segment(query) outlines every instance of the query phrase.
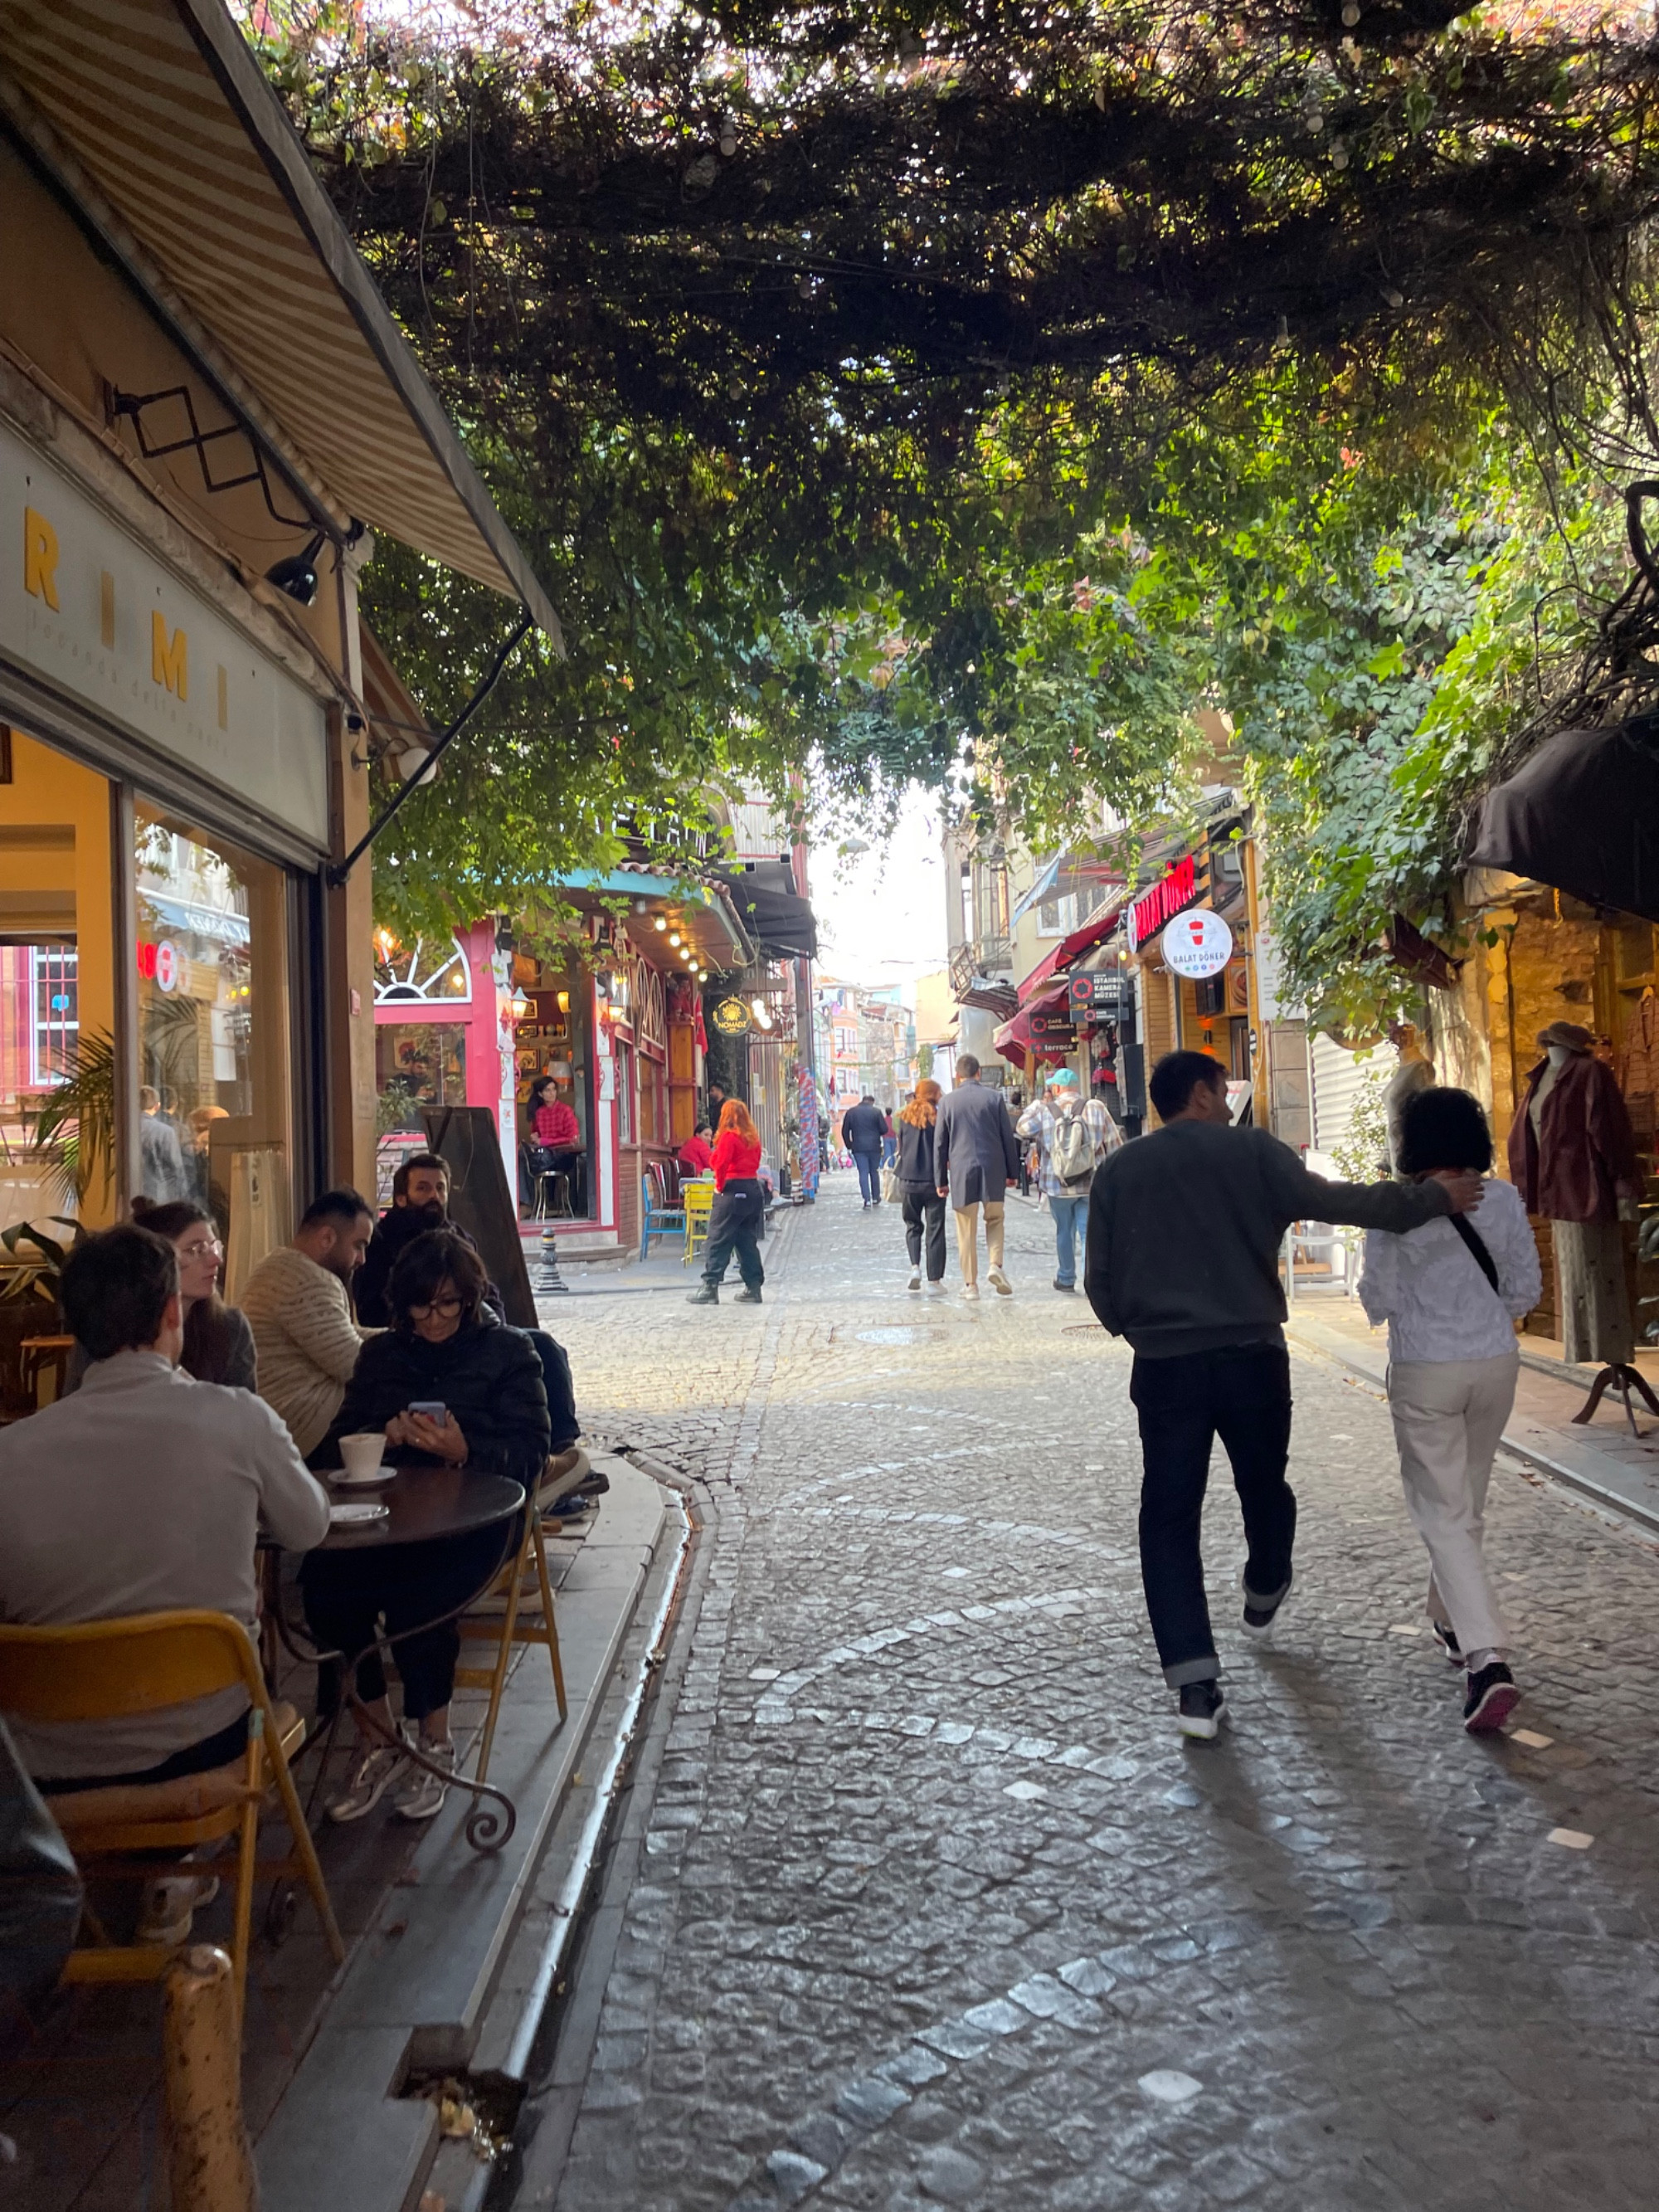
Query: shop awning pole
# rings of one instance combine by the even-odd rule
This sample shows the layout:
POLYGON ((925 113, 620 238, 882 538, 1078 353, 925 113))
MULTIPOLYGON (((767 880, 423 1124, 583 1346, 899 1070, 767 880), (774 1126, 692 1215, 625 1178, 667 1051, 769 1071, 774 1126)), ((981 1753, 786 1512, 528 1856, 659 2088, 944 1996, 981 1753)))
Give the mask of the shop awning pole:
POLYGON ((526 607, 521 609, 519 623, 500 647, 491 665, 471 697, 442 732, 418 774, 403 784, 378 820, 374 822, 343 860, 330 865, 324 873, 329 888, 338 889, 343 885, 355 865, 391 822, 416 788, 428 781, 434 769, 451 744, 459 737, 493 690, 514 652, 534 623, 533 613, 526 607))

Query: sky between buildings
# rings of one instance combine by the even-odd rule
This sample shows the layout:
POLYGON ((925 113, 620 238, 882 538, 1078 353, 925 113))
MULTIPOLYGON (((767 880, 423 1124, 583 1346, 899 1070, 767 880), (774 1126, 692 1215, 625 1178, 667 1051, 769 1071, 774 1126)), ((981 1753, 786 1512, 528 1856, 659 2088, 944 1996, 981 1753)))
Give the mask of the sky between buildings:
POLYGON ((819 931, 819 971, 839 981, 873 987, 900 983, 909 1003, 915 975, 945 966, 947 944, 944 881, 937 804, 914 787, 905 799, 894 834, 885 845, 841 860, 830 840, 811 850, 808 865, 811 891, 819 931))

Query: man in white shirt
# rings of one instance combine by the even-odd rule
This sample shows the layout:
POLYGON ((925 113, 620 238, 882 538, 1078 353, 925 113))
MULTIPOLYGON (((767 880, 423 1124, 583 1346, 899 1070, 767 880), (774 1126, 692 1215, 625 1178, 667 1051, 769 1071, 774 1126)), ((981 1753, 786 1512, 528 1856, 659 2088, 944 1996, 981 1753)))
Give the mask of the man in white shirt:
MULTIPOLYGON (((54 1626, 185 1608, 225 1612, 257 1632, 256 1537, 261 1522, 285 1548, 308 1550, 328 1534, 329 1503, 275 1413, 250 1391, 196 1381, 177 1367, 184 1338, 175 1252, 167 1240, 134 1224, 89 1237, 66 1260, 61 1285, 65 1318, 90 1359, 80 1390, 0 1432, 0 1620, 54 1626)), ((6 1717, 20 1755, 48 1796, 108 1783, 151 1783, 210 1771, 232 1760, 246 1745, 249 1705, 236 1686, 162 1710, 105 1720, 33 1725, 6 1717)), ((210 1878, 162 1877, 147 1893, 140 1938, 170 1942, 187 1937, 191 1908, 211 1893, 210 1878)))
POLYGON ((267 1255, 250 1273, 240 1301, 252 1329, 258 1357, 260 1394, 284 1420, 301 1455, 309 1455, 322 1443, 339 1408, 365 1339, 352 1316, 349 1285, 363 1261, 375 1228, 372 1211, 356 1190, 343 1188, 325 1192, 307 1208, 291 1244, 267 1255))

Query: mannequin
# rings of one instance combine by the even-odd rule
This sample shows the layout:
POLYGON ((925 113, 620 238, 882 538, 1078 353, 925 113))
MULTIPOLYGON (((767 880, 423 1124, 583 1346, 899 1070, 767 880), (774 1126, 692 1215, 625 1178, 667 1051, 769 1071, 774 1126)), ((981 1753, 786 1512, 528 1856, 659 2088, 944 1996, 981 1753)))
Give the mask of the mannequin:
POLYGON ((1633 1386, 1657 1415, 1659 1402, 1633 1365, 1635 1333, 1626 1275, 1623 1221, 1633 1220, 1642 1186, 1633 1133, 1613 1072, 1595 1055, 1592 1034, 1577 1024, 1557 1021, 1538 1035, 1546 1056, 1530 1073, 1528 1091, 1510 1135, 1510 1174, 1529 1211, 1552 1221, 1565 1355, 1569 1363, 1598 1363, 1601 1369, 1576 1421, 1588 1423, 1609 1384, 1618 1389, 1634 1432, 1629 1392, 1633 1386))

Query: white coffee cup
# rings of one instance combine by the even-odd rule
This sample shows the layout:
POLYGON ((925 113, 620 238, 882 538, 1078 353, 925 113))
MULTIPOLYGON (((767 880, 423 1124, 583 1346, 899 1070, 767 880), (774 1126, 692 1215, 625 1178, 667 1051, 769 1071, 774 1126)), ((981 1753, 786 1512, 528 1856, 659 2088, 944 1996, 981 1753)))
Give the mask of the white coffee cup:
POLYGON ((386 1442, 384 1432, 360 1432, 343 1436, 339 1440, 340 1454, 346 1475, 349 1480, 362 1480, 376 1473, 382 1462, 386 1442))

